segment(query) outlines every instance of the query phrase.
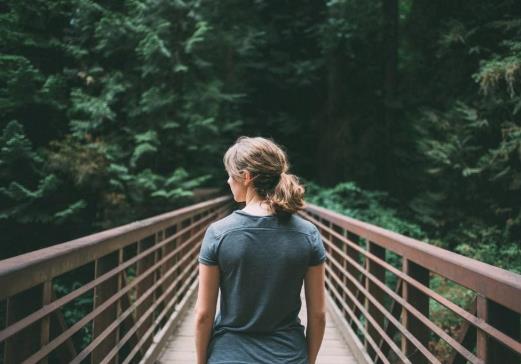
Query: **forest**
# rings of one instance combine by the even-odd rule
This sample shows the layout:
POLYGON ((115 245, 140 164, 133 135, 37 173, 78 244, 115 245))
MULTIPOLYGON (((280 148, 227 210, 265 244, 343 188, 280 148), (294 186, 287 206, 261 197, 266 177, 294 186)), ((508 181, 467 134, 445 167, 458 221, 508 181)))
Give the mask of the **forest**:
POLYGON ((174 209, 190 203, 193 188, 216 187, 228 193, 222 155, 239 135, 271 137, 286 148, 293 172, 307 185, 307 200, 512 271, 521 272, 521 3, 515 0, 477 1, 470 2, 413 0, 365 1, 240 1, 62 0, 25 2, 5 0, 0 3, 0 196, 1 258, 5 258, 174 209))
MULTIPOLYGON (((0 11, 0 260, 115 227, 191 204, 195 189, 216 188, 229 195, 222 155, 240 135, 269 137, 284 147, 290 160, 290 172, 298 175, 306 189, 306 201, 458 253, 521 274, 521 2, 515 0, 435 1, 421 0, 235 1, 169 0, 1 0, 0 11)), ((93 302, 85 299, 67 313, 68 323, 76 322, 93 302)), ((449 326, 452 321, 433 308, 433 318, 449 326)), ((460 304, 468 301, 456 289, 452 298, 460 304)), ((82 331, 81 343, 89 343, 89 331, 82 331)), ((56 285, 61 296, 72 288, 56 285)), ((443 346, 432 348, 443 357, 443 346)))

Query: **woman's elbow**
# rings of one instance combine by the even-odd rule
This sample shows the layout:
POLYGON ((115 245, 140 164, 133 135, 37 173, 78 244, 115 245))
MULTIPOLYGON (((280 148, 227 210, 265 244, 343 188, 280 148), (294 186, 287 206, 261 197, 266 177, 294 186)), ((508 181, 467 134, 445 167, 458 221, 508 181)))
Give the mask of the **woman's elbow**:
POLYGON ((208 320, 213 320, 214 313, 208 310, 196 310, 195 313, 195 319, 196 323, 204 323, 210 321, 208 320))

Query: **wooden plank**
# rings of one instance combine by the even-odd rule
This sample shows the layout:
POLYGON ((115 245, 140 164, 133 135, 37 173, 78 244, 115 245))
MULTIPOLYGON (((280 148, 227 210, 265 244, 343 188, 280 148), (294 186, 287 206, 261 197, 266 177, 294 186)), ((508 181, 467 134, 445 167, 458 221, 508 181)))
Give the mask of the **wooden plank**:
MULTIPOLYGON (((168 307, 174 302, 178 304, 174 306, 173 312, 169 317, 166 323, 153 337, 153 344, 145 353, 141 363, 150 364, 155 363, 161 352, 165 348, 166 344, 170 337, 172 332, 176 329, 180 322, 185 316, 187 311, 195 305, 195 301, 198 284, 198 280, 193 278, 198 276, 190 273, 189 277, 180 278, 181 286, 176 285, 175 293, 175 297, 169 300, 168 307)), ((228 210, 222 210, 217 215, 217 219, 223 216, 228 210)), ((189 264, 190 269, 198 269, 190 266, 196 261, 194 257, 189 264)), ((191 242, 192 245, 200 243, 200 238, 191 242)), ((197 245, 191 247, 192 252, 197 252, 197 245)), ((190 261, 183 252, 182 259, 190 261)), ((177 224, 176 231, 179 231, 180 225, 177 224)), ((184 242, 181 238, 180 242, 184 242)), ((185 275, 185 272, 180 273, 185 275)))
MULTIPOLYGON (((183 317, 181 322, 172 335, 160 354, 157 364, 173 364, 196 363, 195 340, 195 321, 194 300, 187 314, 183 317)), ((323 341, 317 359, 316 364, 335 364, 339 363, 346 364, 353 364, 358 363, 349 349, 341 333, 332 320, 329 311, 326 316, 326 328, 323 341)), ((307 322, 305 298, 304 291, 301 291, 302 307, 299 316, 302 324, 306 326, 307 322)), ((219 307, 220 295, 216 306, 219 307)))
POLYGON ((174 312, 170 317, 164 327, 161 328, 153 338, 154 345, 147 350, 141 363, 152 364, 160 363, 157 360, 166 345, 172 333, 178 326, 187 314, 187 312, 192 312, 195 302, 198 284, 196 279, 190 286, 188 290, 176 307, 174 312))
POLYGON ((346 317, 341 312, 339 308, 334 303, 329 292, 326 295, 326 303, 328 314, 331 319, 331 324, 335 326, 340 333, 343 339, 342 344, 347 343, 347 347, 355 358, 354 363, 367 364, 373 363, 366 351, 363 342, 360 340, 351 326, 351 322, 354 323, 354 321, 346 321, 346 317))

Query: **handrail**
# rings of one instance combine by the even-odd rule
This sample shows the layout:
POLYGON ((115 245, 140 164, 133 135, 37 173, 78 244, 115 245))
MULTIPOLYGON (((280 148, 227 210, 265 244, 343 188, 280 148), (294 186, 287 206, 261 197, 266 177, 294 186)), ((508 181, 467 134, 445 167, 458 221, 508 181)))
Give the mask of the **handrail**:
POLYGON ((175 221, 230 200, 231 196, 223 196, 217 198, 130 223, 63 243, 57 244, 0 261, 0 300, 37 284, 41 283, 50 278, 79 267, 104 255, 111 251, 120 249, 128 243, 129 238, 135 241, 145 238, 154 232, 168 228, 175 221))
POLYGON ((473 363, 519 362, 521 358, 521 275, 516 274, 350 217, 316 205, 308 203, 300 215, 315 224, 321 232, 328 258, 326 262, 326 287, 338 309, 342 312, 346 330, 359 341, 351 349, 356 351, 363 347, 375 363, 440 363, 442 359, 452 364, 468 362, 473 363), (464 309, 428 286, 434 276, 451 281, 455 284, 474 293, 476 309, 464 309), (458 338, 454 338, 429 317, 430 302, 436 302, 459 317, 463 324, 458 338), (454 350, 449 358, 438 358, 431 350, 431 338, 433 334, 454 350), (387 259, 387 252, 396 255, 401 266, 393 266, 387 259), (392 280, 396 285, 390 286, 392 280))
POLYGON ((196 255, 208 224, 230 212, 233 203, 230 196, 221 196, 213 199, 67 242, 0 261, 0 312, 6 312, 6 321, 0 329, 0 352, 4 364, 23 363, 81 362, 86 359, 94 363, 133 362, 137 359, 147 363, 153 363, 159 352, 158 345, 164 341, 162 336, 171 331, 170 327, 193 295, 197 274, 197 262, 196 255), (88 294, 92 296, 93 309, 67 328, 62 311, 65 305, 73 304, 88 294), (64 276, 84 280, 86 272, 91 272, 83 285, 61 297, 55 297, 54 282, 64 276), (79 345, 73 337, 79 330, 88 328, 92 331, 90 343, 79 345))
POLYGON ((521 275, 491 265, 403 235, 362 221, 351 218, 313 204, 308 204, 308 212, 316 214, 349 231, 384 247, 428 269, 481 294, 517 312, 521 312, 521 300, 519 296, 521 289, 521 275))

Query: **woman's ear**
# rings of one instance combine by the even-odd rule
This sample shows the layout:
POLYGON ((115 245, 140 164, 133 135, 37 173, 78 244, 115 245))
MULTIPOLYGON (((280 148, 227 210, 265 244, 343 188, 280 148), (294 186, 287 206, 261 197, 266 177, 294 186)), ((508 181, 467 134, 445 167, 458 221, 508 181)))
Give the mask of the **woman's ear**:
POLYGON ((251 180, 251 175, 249 171, 247 170, 243 170, 242 175, 243 173, 243 185, 247 187, 251 180))

